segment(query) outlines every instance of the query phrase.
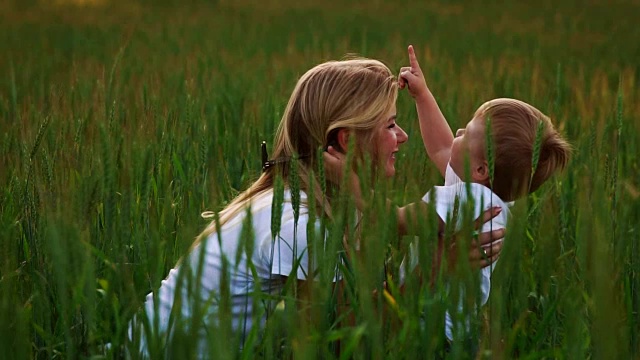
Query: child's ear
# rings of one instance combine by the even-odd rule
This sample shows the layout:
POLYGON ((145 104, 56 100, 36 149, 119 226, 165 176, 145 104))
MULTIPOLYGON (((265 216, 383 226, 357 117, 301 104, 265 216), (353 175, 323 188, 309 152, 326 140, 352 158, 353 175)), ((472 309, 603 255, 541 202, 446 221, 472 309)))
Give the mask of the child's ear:
POLYGON ((339 147, 339 151, 343 153, 346 153, 349 143, 349 136, 350 134, 349 129, 343 128, 342 128, 338 130, 337 136, 337 140, 339 147))
POLYGON ((473 170, 472 175, 473 180, 478 183, 485 184, 489 184, 490 177, 488 164, 485 160, 481 163, 476 165, 473 170))

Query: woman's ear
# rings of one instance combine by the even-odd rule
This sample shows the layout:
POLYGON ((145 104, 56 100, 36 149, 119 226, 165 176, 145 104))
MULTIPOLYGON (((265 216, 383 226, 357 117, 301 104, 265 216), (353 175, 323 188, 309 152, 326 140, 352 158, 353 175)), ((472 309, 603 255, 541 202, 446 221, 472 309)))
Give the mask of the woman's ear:
POLYGON ((343 128, 342 128, 338 130, 337 136, 337 140, 339 148, 338 150, 343 153, 346 153, 349 143, 349 137, 350 133, 349 129, 343 128))

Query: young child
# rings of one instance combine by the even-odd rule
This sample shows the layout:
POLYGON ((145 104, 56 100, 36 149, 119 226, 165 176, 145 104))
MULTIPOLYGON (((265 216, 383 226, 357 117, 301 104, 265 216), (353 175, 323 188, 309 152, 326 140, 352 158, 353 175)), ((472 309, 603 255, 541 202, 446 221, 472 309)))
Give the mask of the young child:
MULTIPOLYGON (((423 197, 424 202, 435 201, 435 209, 442 220, 446 222, 450 219, 456 203, 461 210, 471 201, 473 206, 473 217, 466 220, 477 219, 485 210, 498 207, 497 216, 484 223, 479 232, 495 231, 506 227, 510 204, 515 200, 535 191, 552 175, 566 166, 570 155, 570 146, 555 130, 548 117, 534 107, 519 100, 502 98, 489 101, 480 106, 465 129, 458 130, 455 137, 427 85, 412 47, 408 47, 410 66, 401 68, 399 76, 399 89, 407 87, 410 94, 415 99, 422 137, 428 155, 445 178, 445 186, 436 186, 423 197), (491 142, 493 153, 493 177, 489 165, 485 131, 490 118, 491 142), (534 168, 534 149, 539 132, 539 144, 538 157, 534 168)), ((491 273, 497 259, 495 249, 500 249, 502 244, 489 244, 485 249, 486 267, 481 269, 480 290, 480 305, 484 305, 489 298, 491 273)), ((330 146, 325 156, 325 165, 329 171, 328 176, 338 182, 345 166, 343 154, 330 146)), ((445 334, 450 341, 457 337, 467 341, 466 326, 459 326, 454 336, 452 316, 446 313, 445 334)), ((398 209, 397 215, 400 229, 407 224, 412 216, 411 211, 416 209, 414 203, 398 209)), ((357 176, 351 171, 349 185, 359 208, 364 207, 357 176)), ((407 264, 402 264, 401 275, 416 266, 415 256, 410 256, 407 264)), ((458 215, 455 229, 460 230, 462 217, 458 215)))
MULTIPOLYGON (((566 166, 570 155, 570 146, 555 130, 549 118, 533 106, 519 100, 503 98, 491 100, 481 105, 465 128, 457 131, 455 137, 427 85, 412 46, 408 47, 410 66, 401 68, 399 76, 399 88, 407 87, 416 104, 422 138, 428 155, 445 178, 445 186, 436 186, 422 198, 426 203, 435 198, 435 209, 444 222, 450 218, 456 200, 461 210, 473 198, 474 208, 474 218, 485 209, 498 205, 503 211, 490 222, 484 224, 482 231, 493 230, 506 227, 510 203, 536 190, 553 174, 566 166), (492 130, 490 136, 494 162, 493 175, 489 165, 486 129, 492 130), (537 137, 539 142, 538 159, 534 160, 534 149, 537 137)), ((490 278, 495 262, 490 266, 482 268, 480 305, 486 304, 490 290, 490 278)), ((448 312, 446 318, 445 334, 450 341, 463 335, 464 327, 453 335, 453 320, 448 312)))

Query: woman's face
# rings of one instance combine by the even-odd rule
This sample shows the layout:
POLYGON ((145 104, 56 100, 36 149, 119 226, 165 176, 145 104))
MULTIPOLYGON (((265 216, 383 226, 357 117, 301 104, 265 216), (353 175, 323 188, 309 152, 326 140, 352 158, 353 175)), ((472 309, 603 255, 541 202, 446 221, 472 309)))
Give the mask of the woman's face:
POLYGON ((381 123, 375 130, 374 143, 374 154, 378 164, 379 168, 383 170, 386 177, 392 177, 395 173, 395 154, 399 151, 399 146, 408 140, 408 136, 404 130, 396 123, 396 105, 394 104, 381 123))

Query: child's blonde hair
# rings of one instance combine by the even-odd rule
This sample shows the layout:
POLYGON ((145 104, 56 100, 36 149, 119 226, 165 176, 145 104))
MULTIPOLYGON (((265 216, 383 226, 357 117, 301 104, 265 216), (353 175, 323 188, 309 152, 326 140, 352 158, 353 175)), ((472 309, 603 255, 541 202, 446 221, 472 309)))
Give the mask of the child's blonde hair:
POLYGON ((571 148, 567 141, 563 139, 553 126, 549 118, 536 108, 522 101, 506 98, 499 98, 484 103, 476 112, 475 116, 484 119, 490 118, 495 165, 491 189, 504 201, 512 201, 536 190, 554 173, 565 168, 570 158, 571 148), (539 144, 539 160, 532 176, 532 170, 536 135, 540 125, 542 132, 539 144))
MULTIPOLYGON (((358 156, 362 157, 365 151, 372 154, 372 143, 375 129, 396 102, 398 91, 396 78, 382 62, 370 59, 359 58, 340 61, 330 61, 316 66, 308 71, 298 80, 287 105, 277 130, 271 158, 276 159, 290 159, 295 155, 300 156, 298 163, 298 175, 300 179, 300 188, 310 196, 314 196, 319 209, 328 200, 323 196, 316 178, 314 189, 310 189, 310 178, 312 170, 318 169, 318 161, 323 161, 317 154, 318 148, 324 148, 337 139, 332 139, 338 129, 346 128, 352 130, 356 137, 358 156)), ((277 163, 270 167, 246 190, 240 194, 218 214, 221 226, 248 207, 252 199, 262 195, 273 188, 276 174, 280 173, 285 183, 289 182, 291 160, 277 163)), ((216 225, 213 220, 198 237, 196 243, 215 231, 216 225)), ((324 210, 330 216, 330 206, 324 205, 324 210)))

